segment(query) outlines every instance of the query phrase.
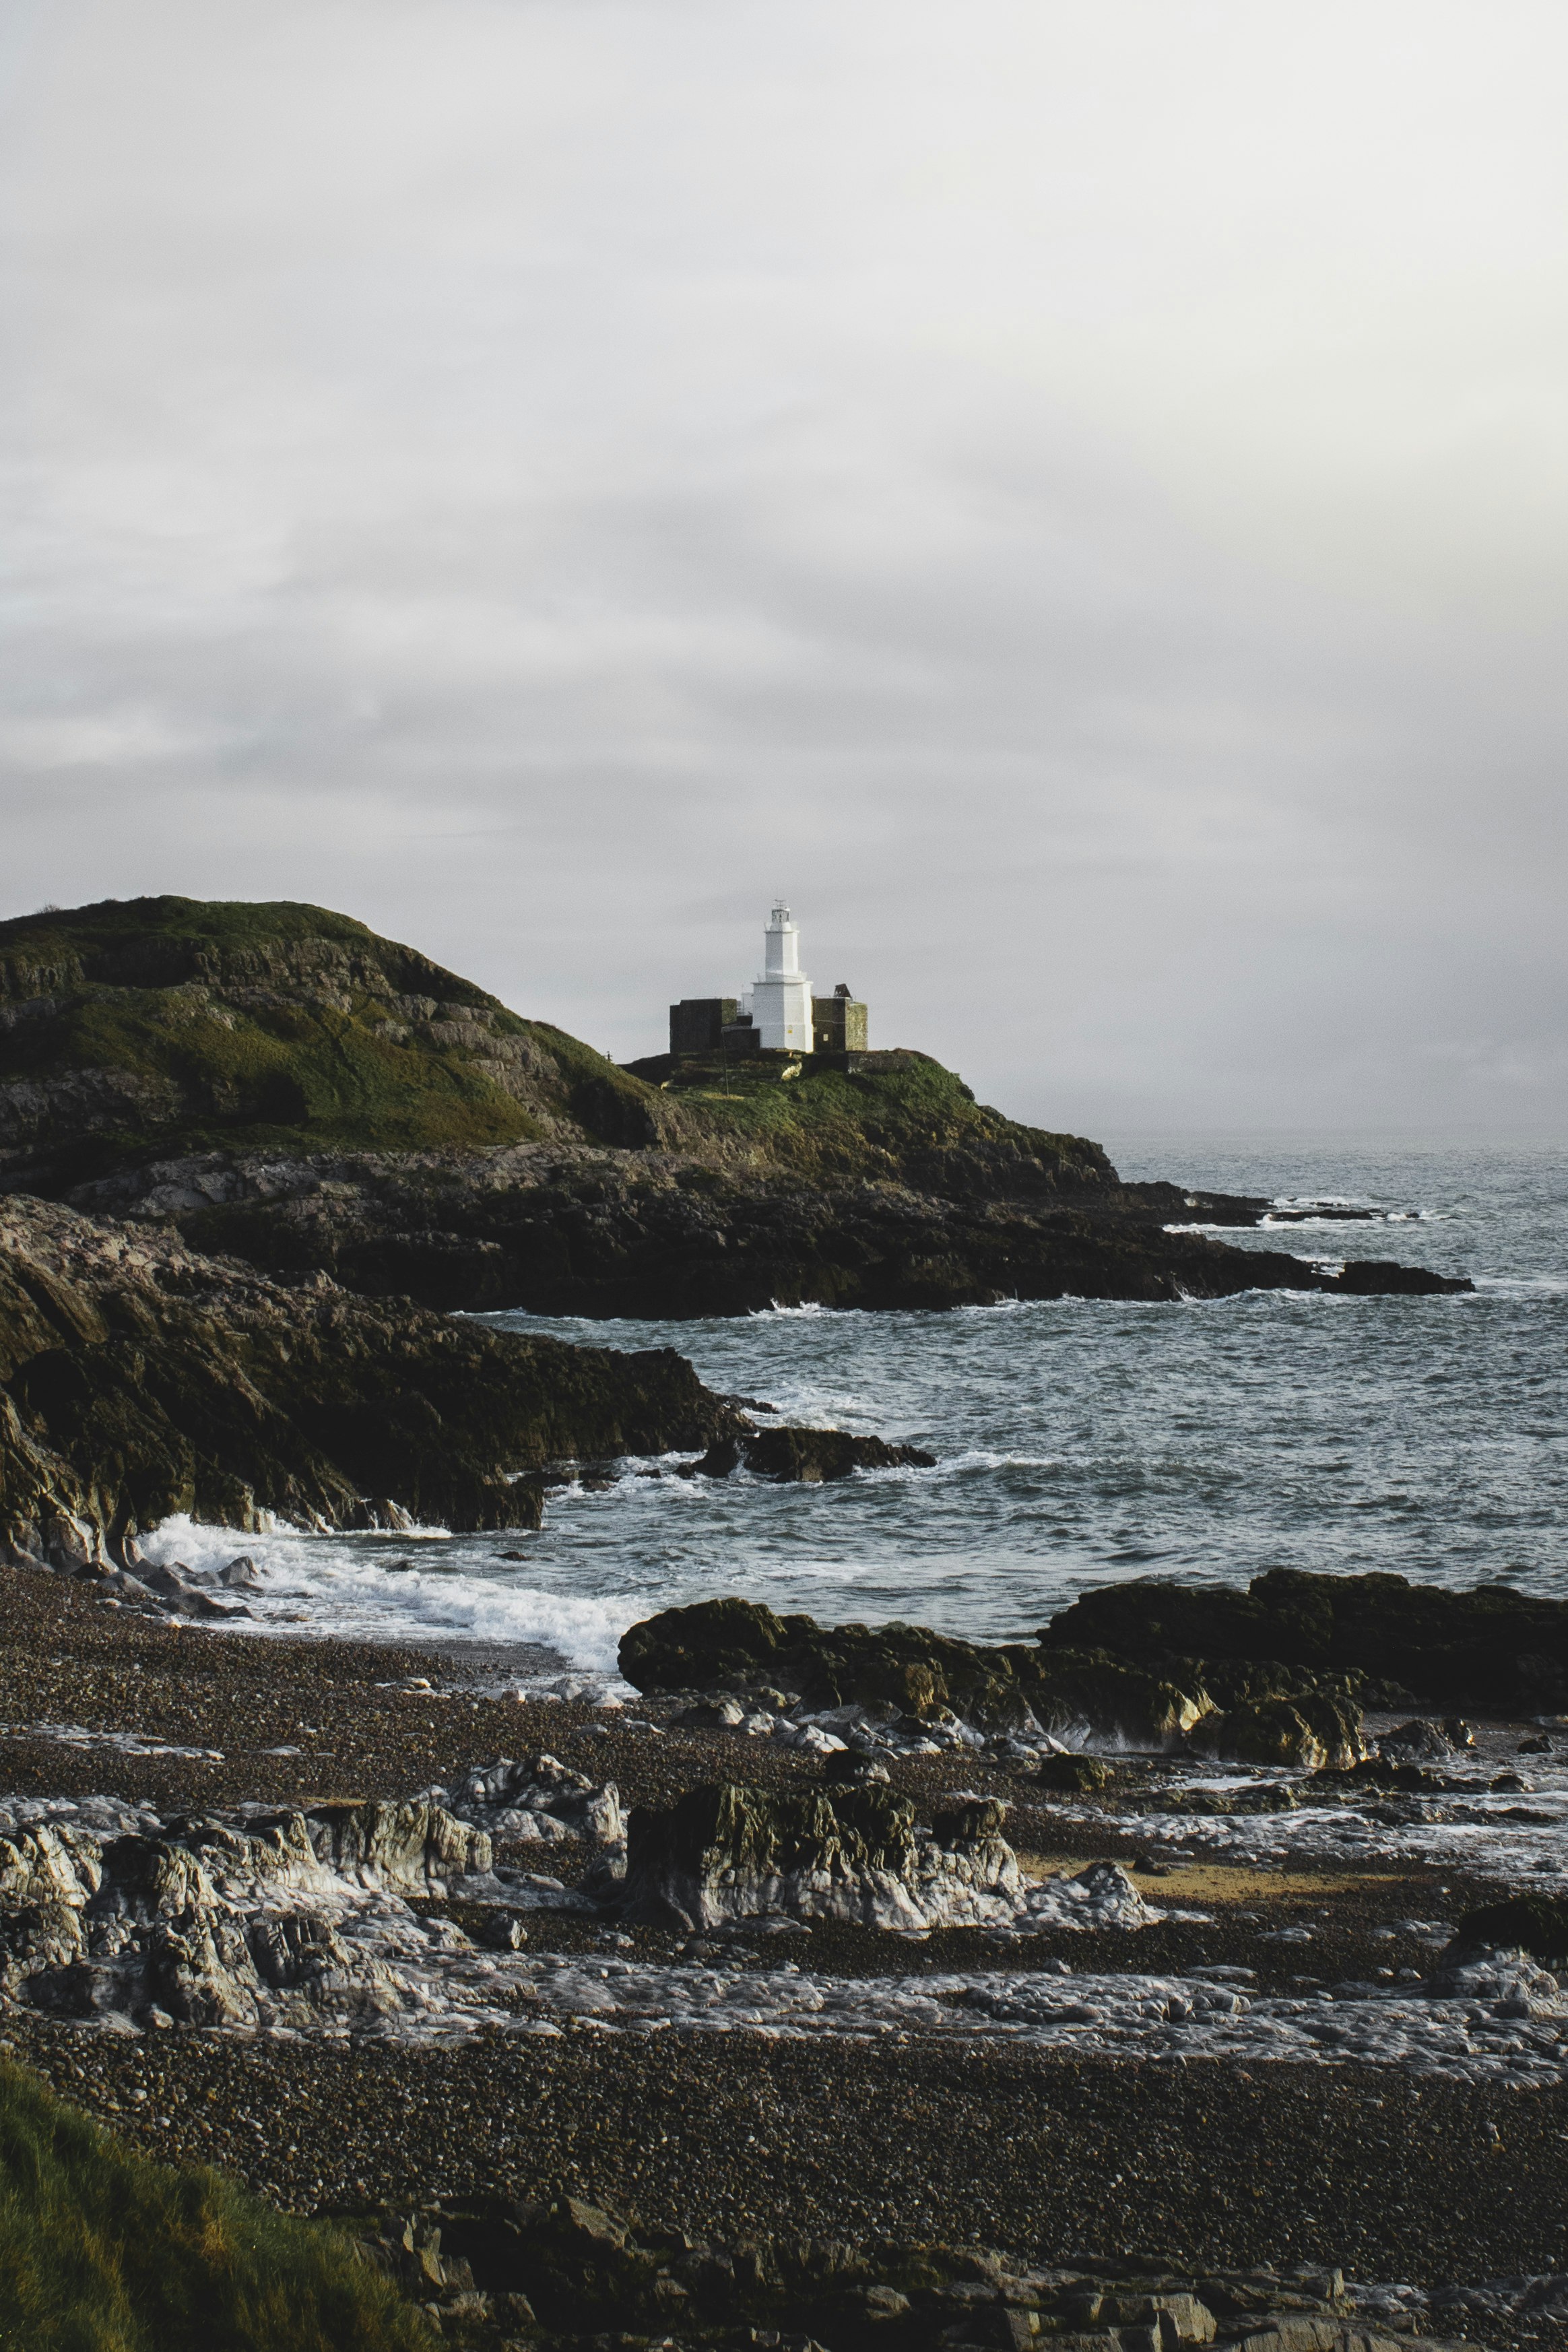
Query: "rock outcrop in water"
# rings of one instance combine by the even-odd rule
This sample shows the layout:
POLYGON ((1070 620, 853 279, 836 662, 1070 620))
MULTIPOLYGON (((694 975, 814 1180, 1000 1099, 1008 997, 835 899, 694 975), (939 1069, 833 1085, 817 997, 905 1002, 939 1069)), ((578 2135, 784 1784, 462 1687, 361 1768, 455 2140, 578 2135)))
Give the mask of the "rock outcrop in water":
POLYGON ((914 1446, 890 1444, 878 1437, 828 1429, 778 1426, 721 1440, 697 1463, 683 1466, 679 1475, 725 1477, 742 1465, 753 1475, 784 1483, 818 1484, 846 1479, 858 1471, 935 1466, 936 1457, 914 1446))
POLYGON ((1284 1665, 1314 1675, 1360 1675, 1388 1688, 1390 1702, 1526 1713, 1568 1705, 1568 1602, 1522 1593, 1500 1580, 1463 1591, 1435 1583, 1415 1584, 1398 1574, 1332 1575, 1275 1568, 1244 1589, 1147 1578, 1098 1588, 1053 1618, 1040 1639, 1054 1650, 1103 1647, 1152 1671, 1172 1671, 1169 1662, 1184 1658, 1252 1664, 1270 1675, 1284 1665))
POLYGON ((659 1060, 622 1070, 560 1031, 519 1018, 471 982, 331 911, 299 904, 205 903, 165 898, 46 912, 0 924, 0 1186, 62 1197, 90 1212, 177 1225, 192 1246, 287 1275, 318 1273, 368 1295, 412 1297, 433 1307, 658 1318, 745 1313, 778 1303, 866 1307, 943 1307, 1016 1297, 1210 1298, 1259 1287, 1415 1295, 1470 1287, 1420 1268, 1365 1259, 1339 1271, 1274 1250, 1240 1252, 1194 1227, 1257 1225, 1270 1204, 1161 1184, 1124 1184, 1098 1144, 1021 1125, 978 1103, 958 1076, 919 1052, 810 1057, 786 1087, 768 1056, 727 1068, 659 1060))

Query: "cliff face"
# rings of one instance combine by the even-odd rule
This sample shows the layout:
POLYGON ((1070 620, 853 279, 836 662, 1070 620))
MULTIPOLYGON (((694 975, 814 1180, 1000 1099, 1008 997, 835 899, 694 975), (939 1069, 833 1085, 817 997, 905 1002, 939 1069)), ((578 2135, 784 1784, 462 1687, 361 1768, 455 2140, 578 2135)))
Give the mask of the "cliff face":
POLYGON ((15 1198, 0 1203, 0 1539, 31 1557, 118 1558, 125 1538, 174 1512, 244 1528, 272 1512, 304 1526, 369 1527, 395 1505, 416 1520, 465 1529, 538 1525, 542 1490, 527 1473, 553 1459, 704 1447, 749 1426, 674 1351, 614 1352, 491 1332, 399 1301, 357 1298, 314 1273, 287 1283, 192 1252, 175 1234, 91 1220, 60 1205, 15 1198))
POLYGON ((37 1192, 96 1213, 174 1225, 192 1244, 284 1274, 322 1272, 366 1295, 409 1294, 430 1307, 658 1318, 742 1313, 776 1302, 868 1307, 941 1307, 1017 1297, 1208 1297, 1257 1287, 1432 1291, 1468 1286, 1411 1268, 1363 1263, 1342 1279, 1282 1253, 1242 1253, 1173 1223, 1254 1223, 1267 1204, 1123 1183, 1099 1145, 1006 1120, 930 1057, 906 1051, 863 1055, 852 1070, 813 1056, 795 1071, 777 1061, 647 1063, 623 1071, 561 1032, 522 1020, 471 984, 344 918, 304 905, 205 904, 174 898, 119 902, 0 924, 0 1191, 37 1192))

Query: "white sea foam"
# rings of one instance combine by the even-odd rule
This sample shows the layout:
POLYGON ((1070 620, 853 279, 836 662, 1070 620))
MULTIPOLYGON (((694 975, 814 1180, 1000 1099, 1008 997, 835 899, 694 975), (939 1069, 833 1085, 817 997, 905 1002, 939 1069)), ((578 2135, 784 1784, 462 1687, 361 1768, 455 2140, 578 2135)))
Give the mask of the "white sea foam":
MULTIPOLYGON (((1501 1882, 1553 1882, 1568 1871, 1568 1772, 1549 1766, 1523 1790, 1493 1792, 1479 1782, 1474 1790, 1426 1797, 1369 1792, 1352 1807, 1305 1806, 1287 1813, 1260 1815, 1127 1814, 1120 1824, 1126 1832, 1146 1841, 1152 1851, 1254 1867, 1288 1859, 1314 1864, 1381 1862, 1450 1868, 1501 1882)), ((1088 1824, 1102 1818, 1089 1809, 1063 1807, 1088 1824)), ((1208 1779, 1205 1788, 1229 1786, 1229 1782, 1208 1779)))
POLYGON ((373 1640, 437 1643, 458 1641, 545 1646, 573 1666, 597 1674, 614 1673, 620 1633, 658 1601, 637 1593, 595 1596, 552 1591, 522 1579, 521 1568, 496 1561, 499 1548, 521 1549, 518 1532, 458 1541, 429 1528, 413 1535, 350 1537, 278 1529, 258 1534, 196 1523, 181 1515, 163 1523, 143 1544, 151 1559, 210 1571, 243 1552, 256 1562, 261 1586, 242 1595, 251 1617, 235 1622, 251 1632, 313 1630, 373 1640))
POLYGON ((1074 1971, 838 1979, 745 1964, 699 1969, 552 1957, 521 1962, 516 1972, 533 1987, 539 2011, 616 2032, 756 2032, 773 2037, 925 2035, 1003 2040, 1039 2048, 1155 2060, 1223 2056, 1239 2061, 1385 2064, 1436 2079, 1504 2083, 1521 2089, 1561 2084, 1568 2072, 1562 2014, 1520 2017, 1468 1999, 1438 2000, 1359 1984, 1321 1990, 1306 1997, 1253 1996, 1235 1985, 1190 1977, 1074 1971))
MULTIPOLYGON (((1265 1213, 1253 1230, 1286 1233, 1307 1233, 1330 1231, 1342 1235, 1354 1226, 1345 1218, 1325 1214, 1302 1213, 1287 1216, 1277 1216, 1265 1213)), ((1380 1212, 1376 1217, 1365 1220, 1366 1223, 1386 1223, 1392 1220, 1380 1212)))
POLYGON ((83 1749, 103 1747, 128 1756, 174 1757, 223 1762, 223 1751, 184 1746, 151 1739, 132 1732, 66 1724, 39 1723, 0 1725, 0 1738, 37 1739, 83 1749))

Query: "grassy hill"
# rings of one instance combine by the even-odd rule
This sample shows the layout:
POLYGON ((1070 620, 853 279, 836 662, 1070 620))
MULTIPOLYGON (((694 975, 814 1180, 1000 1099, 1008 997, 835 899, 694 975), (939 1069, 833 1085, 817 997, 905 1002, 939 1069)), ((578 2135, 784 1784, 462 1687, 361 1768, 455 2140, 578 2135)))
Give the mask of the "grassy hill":
POLYGON ((565 1033, 520 1018, 471 982, 348 918, 302 903, 201 902, 161 897, 45 912, 0 923, 0 1178, 45 1191, 82 1181, 132 1158, 212 1150, 460 1149, 563 1136, 613 1144, 647 1144, 659 1134, 659 1095, 565 1033))
POLYGON ((657 1060, 624 1070, 564 1032, 519 1016, 471 982, 347 917, 300 902, 200 902, 171 896, 49 910, 0 923, 0 1185, 55 1193, 140 1160, 206 1152, 451 1151, 549 1139, 642 1149, 661 1142, 724 1168, 777 1169, 811 1182, 871 1178, 924 1184, 1006 1180, 1014 1189, 1100 1186, 1115 1177, 1098 1146, 1023 1127, 980 1105, 957 1076, 918 1052, 876 1054, 853 1074, 809 1057, 797 1076, 774 1058, 723 1065, 657 1060))

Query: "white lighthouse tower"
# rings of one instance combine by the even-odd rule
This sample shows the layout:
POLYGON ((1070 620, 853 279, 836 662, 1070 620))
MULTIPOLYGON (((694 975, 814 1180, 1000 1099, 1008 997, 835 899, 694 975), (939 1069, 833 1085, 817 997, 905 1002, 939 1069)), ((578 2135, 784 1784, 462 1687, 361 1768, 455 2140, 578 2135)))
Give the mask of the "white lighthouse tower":
POLYGON ((762 1050, 809 1054, 813 1048, 813 1007, 810 980, 799 968, 799 932, 786 904, 775 901, 765 933, 764 971, 757 979, 752 992, 752 1010, 762 1050))

